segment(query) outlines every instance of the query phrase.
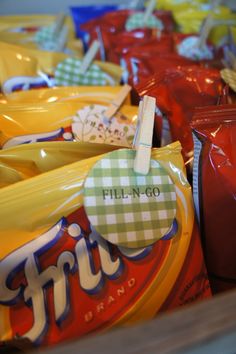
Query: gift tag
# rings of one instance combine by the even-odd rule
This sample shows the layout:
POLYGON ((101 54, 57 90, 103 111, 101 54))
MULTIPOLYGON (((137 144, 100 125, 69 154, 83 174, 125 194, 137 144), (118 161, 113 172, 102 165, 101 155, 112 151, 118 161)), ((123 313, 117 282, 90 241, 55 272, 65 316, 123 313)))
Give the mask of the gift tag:
POLYGON ((73 135, 77 141, 87 141, 97 143, 109 144, 127 147, 131 147, 134 138, 136 126, 136 122, 134 119, 130 120, 126 116, 119 112, 116 113, 111 119, 107 119, 105 115, 108 106, 98 105, 89 105, 77 111, 76 115, 73 118, 72 129, 73 135))
POLYGON ((117 150, 108 154, 96 163, 90 171, 85 181, 84 188, 84 204, 88 218, 94 227, 107 241, 120 246, 131 248, 145 247, 166 236, 167 240, 175 227, 176 205, 176 193, 174 184, 168 173, 160 163, 154 160, 150 160, 150 169, 148 175, 141 175, 134 172, 134 163, 136 152, 133 150, 124 149, 122 150, 117 150))
POLYGON ((98 86, 113 85, 114 81, 109 75, 101 70, 100 67, 95 64, 93 64, 87 69, 85 73, 81 72, 82 60, 74 58, 68 58, 57 65, 55 72, 55 84, 58 86, 74 86, 81 85, 90 86, 88 85, 94 86, 98 86))

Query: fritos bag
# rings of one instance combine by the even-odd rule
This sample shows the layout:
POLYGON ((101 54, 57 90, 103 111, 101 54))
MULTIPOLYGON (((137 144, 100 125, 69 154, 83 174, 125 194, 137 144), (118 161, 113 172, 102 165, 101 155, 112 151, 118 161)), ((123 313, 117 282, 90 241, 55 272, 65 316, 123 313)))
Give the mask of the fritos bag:
POLYGON ((3 149, 22 144, 47 141, 79 141, 118 145, 128 147, 132 146, 136 128, 137 110, 137 106, 124 106, 109 120, 103 116, 108 106, 104 105, 81 102, 55 102, 57 103, 32 104, 31 106, 27 104, 17 106, 3 105, 0 109, 0 145, 3 149))
POLYGON ((203 237, 203 242, 206 260, 213 291, 218 292, 236 287, 236 259, 235 255, 236 243, 235 233, 236 221, 235 217, 236 209, 235 193, 236 189, 235 181, 236 169, 236 105, 224 105, 220 106, 208 107, 196 110, 192 122, 192 126, 194 134, 194 180, 194 198, 203 237))
MULTIPOLYGON (((10 43, 15 44, 29 48, 39 49, 36 41, 35 40, 35 33, 44 27, 52 26, 56 19, 56 17, 51 15, 37 15, 31 14, 29 15, 13 15, 1 16, 0 31, 0 40, 10 43)), ((72 20, 70 16, 66 16, 65 20, 65 24, 68 29, 68 42, 73 41, 75 37, 74 28, 72 20)))
MULTIPOLYGON (((43 87, 52 87, 61 82, 58 86, 64 85, 64 81, 66 80, 68 73, 64 73, 64 69, 69 70, 69 77, 76 68, 72 65, 69 69, 69 64, 65 63, 69 61, 81 61, 81 59, 77 57, 73 58, 66 54, 41 51, 20 47, 6 43, 0 41, 0 89, 4 94, 8 94, 17 91, 43 87), (57 74, 57 82, 52 78, 57 74)), ((118 85, 120 83, 122 74, 122 68, 118 65, 106 62, 94 61, 95 66, 97 69, 99 74, 97 79, 104 76, 114 85, 118 85)), ((91 85, 96 79, 96 73, 92 73, 92 77, 87 82, 87 86, 91 81, 91 85)))
MULTIPOLYGON (((195 107, 206 106, 216 104, 222 92, 223 86, 219 72, 218 70, 202 68, 195 66, 185 66, 167 69, 161 72, 156 74, 150 79, 136 86, 136 88, 140 96, 149 95, 156 97, 157 105, 160 110, 167 118, 172 139, 172 141, 179 140, 181 143, 183 150, 183 155, 186 162, 193 157, 193 142, 190 124, 195 107)), ((162 132, 156 131, 157 135, 161 136, 162 132)))
POLYGON ((69 142, 65 143, 61 141, 59 142, 45 142, 34 144, 25 144, 12 147, 8 149, 0 150, 0 188, 20 181, 57 168, 78 161, 108 152, 118 148, 113 145, 79 142, 69 142))
MULTIPOLYGON (((16 104, 47 103, 61 102, 67 101, 78 102, 82 101, 85 102, 101 104, 107 104, 114 100, 116 96, 119 92, 121 90, 122 86, 81 86, 74 86, 72 87, 63 87, 45 88, 34 90, 22 91, 15 93, 13 93, 0 97, 0 103, 5 104, 16 104)), ((131 100, 128 94, 123 104, 130 105, 131 100)))
MULTIPOLYGON (((129 325, 152 318, 159 312, 210 296, 209 285, 203 261, 197 229, 194 226, 194 215, 191 189, 186 179, 183 162, 180 152, 180 145, 176 143, 152 152, 152 159, 160 164, 174 184, 176 199, 175 234, 169 239, 162 239, 147 247, 135 249, 114 246, 106 241, 89 222, 84 209, 84 182, 92 166, 101 159, 110 157, 104 155, 84 160, 1 189, 0 194, 0 238, 1 242, 0 253, 0 314, 1 318, 0 337, 3 342, 14 337, 29 339, 35 345, 49 346, 70 339, 77 338, 92 332, 104 331, 115 326, 129 325)), ((130 154, 130 150, 117 150, 117 154, 130 154)), ((146 188, 146 192, 150 197, 153 192, 146 188)), ((159 184, 161 194, 163 186, 159 184)))

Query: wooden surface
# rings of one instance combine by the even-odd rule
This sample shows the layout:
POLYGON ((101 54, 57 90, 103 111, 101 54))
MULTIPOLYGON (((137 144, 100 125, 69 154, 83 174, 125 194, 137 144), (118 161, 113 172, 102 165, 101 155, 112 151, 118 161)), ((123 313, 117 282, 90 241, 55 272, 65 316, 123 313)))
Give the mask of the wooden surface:
POLYGON ((43 351, 38 353, 51 354, 66 354, 70 353, 87 354, 175 354, 236 354, 236 291, 218 296, 211 300, 204 301, 194 305, 186 307, 167 315, 162 315, 150 322, 130 328, 115 330, 102 335, 91 336, 73 343, 57 347, 52 350, 43 351))

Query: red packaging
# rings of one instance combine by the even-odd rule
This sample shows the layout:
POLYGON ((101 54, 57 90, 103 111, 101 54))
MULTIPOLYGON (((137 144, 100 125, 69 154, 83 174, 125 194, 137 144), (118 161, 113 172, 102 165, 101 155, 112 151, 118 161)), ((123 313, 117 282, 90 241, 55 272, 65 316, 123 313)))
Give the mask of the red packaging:
MULTIPOLYGON (((157 105, 160 110, 167 118, 169 123, 171 136, 173 141, 179 140, 183 148, 183 154, 186 162, 192 157, 193 151, 193 142, 190 124, 195 107, 207 106, 217 104, 219 98, 222 92, 223 84, 220 77, 220 74, 217 70, 213 69, 202 68, 197 66, 188 66, 184 67, 180 67, 170 68, 157 73, 150 79, 137 85, 136 89, 140 96, 148 95, 156 97, 157 105)), ((161 132, 156 130, 156 134, 160 136, 161 132)))
POLYGON ((203 244, 205 252, 206 261, 214 293, 236 287, 236 239, 235 235, 236 223, 236 198, 235 200, 236 191, 236 105, 224 105, 215 107, 208 107, 196 110, 195 114, 192 121, 192 125, 195 138, 194 155, 194 195, 195 203, 199 218, 203 237, 203 244))
MULTIPOLYGON (((89 33, 89 44, 91 44, 93 40, 98 39, 103 47, 101 52, 100 50, 100 56, 96 57, 99 59, 105 60, 106 56, 112 47, 112 42, 116 44, 119 43, 117 38, 112 39, 110 35, 125 31, 125 24, 129 16, 137 12, 133 10, 121 10, 117 11, 110 12, 100 17, 87 22, 81 26, 81 29, 89 33)), ((159 19, 161 20, 164 26, 164 31, 169 33, 173 31, 175 26, 173 18, 170 11, 155 11, 153 14, 159 19)), ((152 30, 146 33, 151 33, 152 37, 154 32, 156 35, 156 30, 152 30)), ((144 34, 148 29, 140 29, 140 31, 144 31, 144 34)), ((132 41, 135 44, 135 35, 132 41)), ((130 37, 133 37, 132 33, 130 37)), ((135 32, 136 31, 130 31, 135 32)))
POLYGON ((174 53, 169 53, 161 52, 157 47, 157 51, 154 47, 144 50, 142 46, 130 48, 129 53, 123 56, 122 66, 128 71, 129 85, 145 85, 147 81, 150 77, 154 75, 158 72, 162 72, 166 69, 175 68, 179 66, 188 66, 192 65, 192 61, 186 58, 181 57, 174 53))
POLYGON ((153 50, 155 45, 155 49, 159 48, 159 51, 169 52, 173 50, 172 38, 167 34, 162 34, 159 39, 157 36, 157 31, 154 29, 139 29, 128 32, 124 31, 117 33, 113 34, 109 33, 103 33, 102 38, 105 43, 107 60, 120 64, 120 58, 125 54, 130 52, 134 47, 141 46, 145 51, 151 49, 153 50), (145 48, 148 44, 149 48, 145 48))

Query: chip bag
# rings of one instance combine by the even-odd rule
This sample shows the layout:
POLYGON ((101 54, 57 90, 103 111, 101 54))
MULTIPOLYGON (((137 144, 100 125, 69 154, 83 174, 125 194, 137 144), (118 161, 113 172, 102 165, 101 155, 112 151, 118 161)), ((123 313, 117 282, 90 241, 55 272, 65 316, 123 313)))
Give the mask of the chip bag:
POLYGON ((108 107, 107 105, 97 105, 79 102, 55 102, 57 103, 33 104, 32 106, 26 105, 13 106, 3 105, 0 111, 0 145, 3 149, 17 145, 36 142, 49 141, 81 141, 94 142, 124 146, 130 147, 132 144, 136 128, 137 112, 137 107, 133 106, 123 106, 110 120, 105 117, 105 113, 108 107))
POLYGON ((202 233, 206 260, 213 291, 217 293, 228 289, 236 287, 236 261, 235 254, 236 244, 235 231, 236 223, 235 219, 236 205, 235 199, 236 149, 236 105, 221 105, 219 106, 207 107, 196 110, 192 122, 192 126, 194 134, 194 179, 194 199, 202 233))
MULTIPOLYGON (((194 215, 191 189, 186 179, 179 143, 174 144, 152 152, 152 163, 163 173, 161 177, 157 173, 156 178, 166 178, 173 191, 171 197, 176 209, 174 220, 174 232, 149 246, 137 249, 119 247, 106 241, 89 222, 84 208, 85 192, 84 186, 89 172, 97 162, 105 163, 109 158, 123 156, 122 161, 133 161, 135 152, 127 149, 117 150, 116 155, 107 154, 80 161, 5 188, 0 189, 0 241, 0 285, 0 314, 1 318, 0 337, 3 342, 14 337, 28 339, 35 345, 48 346, 95 332, 108 330, 113 327, 129 325, 152 318, 159 312, 202 299, 210 296, 209 284, 203 261, 197 229, 194 225, 194 215)), ((150 201, 156 200, 156 218, 165 217, 165 211, 153 196, 158 194, 155 186, 146 185, 143 181, 144 175, 139 181, 138 177, 134 180, 136 193, 130 197, 131 204, 145 198, 147 208, 150 201), (145 191, 141 198, 139 188, 145 191)), ((165 198, 165 188, 159 182, 160 194, 165 198)), ((142 230, 146 227, 143 223, 142 230)))
MULTIPOLYGON (((223 84, 218 70, 203 68, 196 66, 184 66, 164 70, 145 82, 142 83, 136 86, 138 93, 142 96, 147 94, 156 97, 157 105, 160 110, 167 118, 172 139, 171 141, 180 140, 183 148, 183 155, 186 162, 192 159, 193 153, 193 146, 192 133, 190 124, 195 107, 207 106, 211 104, 217 104, 220 96, 222 94, 223 84)), ((161 136, 161 132, 157 130, 157 135, 161 136)))
MULTIPOLYGON (((35 38, 35 34, 43 28, 51 27, 55 22, 57 18, 56 16, 48 15, 36 15, 32 14, 30 15, 19 15, 1 16, 0 31, 0 41, 2 41, 22 46, 29 48, 40 49, 38 44, 35 38)), ((68 41, 73 41, 75 38, 74 28, 72 20, 70 16, 66 16, 65 21, 65 25, 68 29, 67 38, 68 41)))
MULTIPOLYGON (((47 103, 62 102, 66 101, 79 102, 87 102, 91 104, 107 104, 112 102, 120 91, 122 86, 81 86, 75 86, 71 87, 58 87, 33 90, 23 91, 13 93, 0 97, 0 103, 5 104, 16 104, 47 103)), ((130 105, 131 101, 130 95, 127 96, 124 102, 125 104, 130 105)))
MULTIPOLYGON (((73 58, 63 53, 58 53, 39 51, 16 46, 1 42, 0 45, 0 88, 5 95, 15 91, 26 90, 43 87, 52 87, 56 85, 65 85, 70 86, 76 83, 67 80, 70 78, 76 77, 76 71, 77 69, 73 62, 82 61, 77 57, 73 58)), ((116 64, 110 63, 103 63, 95 60, 93 65, 97 68, 95 74, 89 75, 88 74, 82 76, 87 79, 88 75, 90 79, 82 84, 95 85, 103 84, 118 85, 120 82, 122 74, 122 68, 116 64), (99 72, 101 77, 105 77, 106 81, 101 83, 98 79, 97 72, 99 72)))
POLYGON ((43 142, 35 144, 24 144, 0 151, 0 188, 32 177, 40 174, 68 164, 98 155, 117 149, 117 147, 113 145, 79 142, 69 142, 65 143, 61 141, 56 142, 43 142))

